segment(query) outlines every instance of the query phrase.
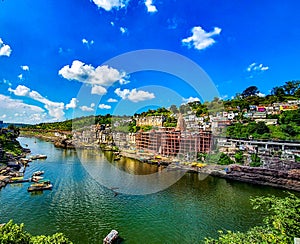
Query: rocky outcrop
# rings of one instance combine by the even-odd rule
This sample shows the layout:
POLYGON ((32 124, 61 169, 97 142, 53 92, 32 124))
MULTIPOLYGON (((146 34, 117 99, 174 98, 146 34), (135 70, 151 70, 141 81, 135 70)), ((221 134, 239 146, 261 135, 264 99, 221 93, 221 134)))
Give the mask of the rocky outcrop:
POLYGON ((74 145, 72 140, 70 139, 64 139, 56 141, 54 143, 55 148, 56 147, 68 149, 74 149, 75 147, 75 145, 74 145))
POLYGON ((300 164, 295 164, 296 168, 287 170, 269 169, 271 168, 253 167, 236 165, 232 165, 228 167, 227 172, 223 177, 229 179, 241 181, 256 184, 265 185, 287 189, 291 190, 300 191, 300 164))

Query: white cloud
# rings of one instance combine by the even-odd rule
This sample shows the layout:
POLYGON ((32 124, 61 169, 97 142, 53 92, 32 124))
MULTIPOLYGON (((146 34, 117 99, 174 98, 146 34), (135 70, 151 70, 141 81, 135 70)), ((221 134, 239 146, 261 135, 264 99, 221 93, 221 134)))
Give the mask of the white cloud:
POLYGON ((86 105, 78 107, 83 111, 85 111, 90 112, 95 110, 91 107, 85 106, 86 105))
POLYGON ((31 90, 27 87, 22 85, 18 85, 16 89, 14 91, 12 88, 8 88, 8 91, 13 93, 17 96, 28 96, 30 91, 31 90))
POLYGON ((20 100, 10 98, 10 97, 0 94, 0 107, 2 112, 4 109, 8 109, 15 112, 25 110, 29 110, 36 113, 37 112, 43 112, 45 111, 41 108, 37 106, 31 105, 29 105, 20 100))
POLYGON ((44 106, 48 111, 49 115, 55 119, 56 120, 62 120, 64 117, 64 103, 60 102, 54 102, 44 97, 36 91, 30 91, 30 88, 27 87, 22 85, 18 85, 16 89, 14 90, 10 88, 8 88, 8 91, 12 92, 17 96, 25 96, 30 98, 43 104, 44 104, 44 106))
POLYGON ((155 97, 154 93, 150 93, 146 91, 139 90, 139 91, 136 89, 135 88, 130 91, 129 89, 124 89, 123 91, 119 88, 117 88, 114 92, 120 97, 123 99, 127 99, 133 102, 138 102, 146 100, 149 100, 155 98, 155 97))
POLYGON ((60 102, 54 102, 49 100, 41 95, 37 92, 36 91, 32 91, 29 93, 29 97, 44 104, 44 106, 48 111, 50 116, 54 117, 57 120, 62 120, 64 117, 64 103, 60 102))
POLYGON ((254 62, 255 63, 250 64, 247 68, 247 71, 250 72, 261 72, 266 71, 270 68, 267 66, 262 65, 264 64, 258 64, 254 62))
POLYGON ((91 103, 90 107, 93 108, 95 107, 95 103, 91 103))
MULTIPOLYGON (((3 82, 2 80, 3 84, 10 86, 12 86, 12 84, 13 83, 9 82, 9 80, 3 79, 3 82)), ((1 81, 0 83, 1 85, 1 81)))
POLYGON ((41 108, 37 106, 27 104, 20 100, 10 98, 10 97, 0 94, 0 110, 2 114, 3 112, 2 118, 6 120, 7 121, 18 123, 38 123, 45 119, 46 115, 44 110, 41 108), (16 116, 17 113, 17 118, 16 116))
POLYGON ((209 32, 207 32, 200 27, 201 26, 197 26, 192 28, 192 36, 189 37, 182 40, 182 43, 190 48, 193 47, 198 50, 202 50, 207 48, 215 43, 215 41, 212 37, 221 33, 221 28, 215 27, 213 31, 209 32))
POLYGON ((29 71, 29 66, 25 65, 19 67, 21 68, 21 69, 25 71, 29 71))
POLYGON ((188 98, 183 98, 183 102, 186 103, 188 103, 198 101, 200 102, 200 99, 197 97, 190 97, 188 98))
POLYGON ((118 9, 125 7, 128 5, 129 0, 93 0, 93 2, 99 7, 97 8, 102 8, 107 11, 111 11, 113 8, 118 9))
POLYGON ((107 93, 106 87, 105 89, 103 86, 94 85, 96 86, 93 86, 91 90, 91 94, 103 95, 107 93))
POLYGON ((147 6, 147 11, 151 13, 154 13, 158 11, 155 5, 153 5, 153 1, 151 0, 146 0, 145 3, 146 8, 147 6))
POLYGON ((87 39, 83 38, 82 41, 82 43, 88 47, 89 48, 94 44, 94 40, 88 41, 87 39))
POLYGON ((9 45, 5 44, 4 43, 2 39, 0 37, 0 56, 5 56, 9 57, 12 51, 11 47, 9 45))
POLYGON ((112 103, 118 102, 118 100, 117 99, 109 98, 107 101, 107 102, 112 103))
POLYGON ((66 104, 66 109, 75 109, 77 106, 77 102, 79 101, 75 98, 72 98, 69 103, 70 104, 66 104))
POLYGON ((260 97, 265 97, 266 95, 260 92, 256 95, 260 97))
POLYGON ((128 32, 127 28, 123 27, 120 27, 120 31, 122 34, 126 34, 128 32))
POLYGON ((23 74, 19 74, 21 75, 18 75, 18 78, 21 80, 23 80, 23 74))
POLYGON ((1 119, 5 119, 7 116, 8 115, 4 114, 0 117, 1 119))
POLYGON ((100 104, 98 107, 101 109, 111 109, 111 106, 109 105, 104 104, 100 104))
POLYGON ((110 22, 111 26, 115 26, 115 23, 112 21, 110 22))
POLYGON ((60 69, 58 73, 63 77, 66 79, 71 80, 76 80, 81 82, 90 84, 94 85, 109 86, 113 84, 115 82, 122 79, 126 76, 126 72, 119 72, 118 70, 108 66, 107 65, 99 66, 95 68, 91 65, 84 64, 84 63, 78 60, 74 60, 71 66, 67 65, 60 69))

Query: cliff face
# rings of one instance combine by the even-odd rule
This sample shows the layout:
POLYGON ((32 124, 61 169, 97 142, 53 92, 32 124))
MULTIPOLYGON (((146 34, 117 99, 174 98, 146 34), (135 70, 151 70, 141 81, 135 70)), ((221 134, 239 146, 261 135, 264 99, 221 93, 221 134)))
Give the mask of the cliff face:
POLYGON ((228 168, 227 173, 224 177, 228 179, 232 179, 255 184, 265 185, 282 188, 291 190, 300 191, 300 163, 293 163, 293 167, 287 170, 275 169, 256 167, 252 167, 236 165, 232 165, 228 168))

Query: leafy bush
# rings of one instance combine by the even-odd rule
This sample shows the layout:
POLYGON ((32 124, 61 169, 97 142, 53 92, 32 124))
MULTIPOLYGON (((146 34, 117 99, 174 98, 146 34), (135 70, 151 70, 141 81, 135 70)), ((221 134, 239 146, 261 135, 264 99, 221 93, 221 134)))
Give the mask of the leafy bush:
POLYGON ((244 233, 228 231, 228 232, 219 231, 220 235, 218 239, 206 238, 205 241, 206 244, 228 244, 241 243, 245 244, 260 243, 283 243, 281 244, 293 243, 293 239, 300 236, 300 198, 290 193, 287 197, 281 198, 273 196, 263 197, 257 197, 250 200, 254 208, 269 213, 264 219, 265 226, 254 227, 244 233))
POLYGON ((220 157, 218 161, 218 164, 222 165, 226 165, 233 164, 234 162, 229 156, 224 153, 221 153, 220 157))
POLYGON ((3 244, 71 244, 73 243, 61 233, 56 233, 50 236, 41 235, 39 236, 33 236, 24 230, 24 224, 14 224, 12 220, 11 220, 2 227, 0 227, 0 243, 3 244))

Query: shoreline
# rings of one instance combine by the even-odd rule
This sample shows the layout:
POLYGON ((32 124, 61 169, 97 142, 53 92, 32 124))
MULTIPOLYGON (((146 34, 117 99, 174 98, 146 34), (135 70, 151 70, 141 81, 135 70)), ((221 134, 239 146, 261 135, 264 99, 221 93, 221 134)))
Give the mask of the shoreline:
MULTIPOLYGON (((165 157, 160 161, 152 155, 142 155, 135 152, 130 152, 120 151, 119 154, 124 157, 131 158, 137 160, 141 163, 154 164, 160 166, 160 165, 169 167, 173 170, 184 170, 190 173, 200 173, 235 181, 243 182, 258 185, 270 186, 277 188, 296 191, 300 192, 300 163, 298 168, 292 169, 287 171, 271 169, 260 167, 252 167, 239 165, 235 164, 229 165, 207 164, 201 167, 193 166, 190 164, 184 164, 183 162, 173 161, 165 157)), ((34 136, 36 135, 21 135, 19 136, 30 137, 35 137, 50 142, 54 143, 55 146, 66 149, 76 149, 74 148, 85 149, 94 148, 96 149, 113 151, 112 148, 101 148, 100 144, 74 146, 74 145, 58 143, 58 138, 42 135, 34 136)))

